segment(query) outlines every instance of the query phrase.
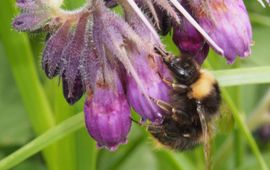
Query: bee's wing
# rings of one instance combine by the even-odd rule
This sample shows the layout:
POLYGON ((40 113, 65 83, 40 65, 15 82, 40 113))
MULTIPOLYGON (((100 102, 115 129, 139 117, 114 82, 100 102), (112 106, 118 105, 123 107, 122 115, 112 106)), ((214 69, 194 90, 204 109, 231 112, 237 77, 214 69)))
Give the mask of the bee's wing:
POLYGON ((232 113, 229 109, 226 104, 222 103, 220 110, 220 112, 215 120, 214 124, 217 126, 218 132, 226 134, 231 132, 233 130, 234 126, 234 119, 232 113))
POLYGON ((212 166, 211 159, 211 142, 212 130, 211 123, 207 122, 206 118, 205 117, 206 114, 204 109, 202 108, 200 104, 198 104, 197 107, 197 111, 199 115, 202 128, 203 138, 204 149, 205 163, 206 168, 204 169, 211 169, 211 164, 212 166))

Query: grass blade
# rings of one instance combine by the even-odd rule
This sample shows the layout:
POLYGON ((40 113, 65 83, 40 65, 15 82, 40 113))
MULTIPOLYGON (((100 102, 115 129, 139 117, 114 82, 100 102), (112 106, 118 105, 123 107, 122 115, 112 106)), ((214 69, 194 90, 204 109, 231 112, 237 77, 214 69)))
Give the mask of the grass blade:
POLYGON ((223 97, 226 103, 229 107, 231 109, 232 113, 240 131, 242 132, 246 139, 251 149, 260 165, 262 170, 269 170, 265 161, 254 139, 243 118, 239 112, 237 108, 226 90, 222 90, 223 97))
POLYGON ((221 86, 226 87, 230 86, 254 84, 270 83, 270 67, 256 67, 252 68, 245 68, 233 69, 223 70, 213 71, 214 74, 221 86))
POLYGON ((12 154, 0 161, 0 169, 2 170, 6 170, 11 168, 18 164, 27 158, 33 155, 46 147, 51 144, 71 133, 83 127, 84 125, 84 118, 83 113, 80 113, 66 120, 52 129, 47 131, 47 132, 35 139, 12 154))

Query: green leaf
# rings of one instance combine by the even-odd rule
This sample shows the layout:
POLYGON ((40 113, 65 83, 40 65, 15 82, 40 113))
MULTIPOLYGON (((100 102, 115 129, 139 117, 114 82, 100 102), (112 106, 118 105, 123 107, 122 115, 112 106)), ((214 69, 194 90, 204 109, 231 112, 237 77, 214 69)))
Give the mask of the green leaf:
POLYGON ((1 43, 0 44, 0 81, 1 79, 0 88, 0 107, 1 111, 0 118, 0 146, 20 145, 26 143, 32 136, 32 134, 29 122, 27 118, 25 110, 22 103, 21 99, 17 97, 19 94, 11 75, 9 66, 6 60, 1 43))
MULTIPOLYGON (((76 148, 77 154, 76 152, 77 158, 76 156, 77 162, 77 170, 96 170, 96 164, 97 150, 95 141, 90 137, 85 127, 82 129, 76 132, 76 148)), ((83 124, 84 126, 84 121, 83 124)))
POLYGON ((270 27, 270 17, 268 16, 262 15, 258 13, 250 12, 249 15, 252 22, 258 24, 265 26, 270 27))
MULTIPOLYGON (((23 101, 26 110, 29 116, 29 119, 33 127, 36 134, 40 134, 47 130, 55 125, 54 118, 50 107, 42 86, 39 79, 35 65, 34 59, 29 42, 29 40, 26 34, 19 33, 14 30, 10 28, 11 23, 16 11, 14 7, 14 1, 0 1, 0 21, 1 19, 0 38, 2 43, 9 63, 12 71, 13 77, 15 81, 23 101)), ((44 151, 46 161, 50 169, 56 170, 58 162, 56 159, 57 148, 53 145, 44 151)))
POLYGON ((129 144, 127 145, 121 145, 117 151, 118 152, 111 152, 104 149, 100 150, 97 161, 97 169, 102 170, 118 170, 121 165, 128 159, 128 156, 133 155, 137 148, 141 146, 146 140, 147 135, 145 134, 144 129, 139 128, 138 125, 134 125, 133 127, 132 125, 131 133, 130 133, 128 138, 129 140, 129 144), (105 165, 104 162, 107 162, 105 165))
POLYGON ((149 147, 145 144, 142 144, 134 150, 132 154, 130 154, 126 155, 126 157, 125 161, 122 162, 116 170, 139 170, 156 170, 157 168, 157 161, 153 153, 149 147))
POLYGON ((24 162, 13 169, 14 170, 46 170, 46 169, 42 163, 41 161, 30 159, 32 160, 26 161, 24 162))
POLYGON ((161 149, 163 150, 159 150, 155 151, 155 154, 158 160, 159 169, 162 170, 166 169, 167 170, 191 170, 195 169, 191 162, 188 158, 183 155, 183 153, 175 153, 171 151, 161 149))

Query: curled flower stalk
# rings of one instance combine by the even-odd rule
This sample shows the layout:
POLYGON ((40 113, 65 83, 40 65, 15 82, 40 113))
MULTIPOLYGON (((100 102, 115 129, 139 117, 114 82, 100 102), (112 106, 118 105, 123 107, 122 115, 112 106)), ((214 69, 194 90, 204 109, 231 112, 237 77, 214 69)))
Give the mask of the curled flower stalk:
POLYGON ((167 114, 154 103, 152 99, 170 102, 171 98, 171 88, 165 81, 173 82, 173 75, 164 63, 161 54, 156 52, 156 48, 164 50, 165 48, 161 41, 158 33, 166 35, 173 27, 174 31, 173 39, 181 52, 190 55, 201 64, 207 56, 210 47, 226 57, 231 64, 237 55, 244 56, 250 54, 251 30, 249 20, 242 0, 233 1, 207 0, 202 2, 194 0, 187 1, 183 0, 99 0, 87 1, 83 7, 77 10, 69 11, 61 9, 62 0, 17 0, 16 4, 22 13, 13 20, 13 26, 16 30, 33 33, 46 32, 47 37, 42 56, 42 68, 49 79, 59 76, 62 82, 64 99, 70 104, 74 104, 86 93, 85 110, 85 123, 89 133, 97 142, 98 146, 114 150, 121 144, 126 143, 131 124, 130 113, 131 107, 145 120, 157 123, 161 122, 167 114), (123 16, 116 15, 111 9, 119 4, 125 12, 123 16), (228 18, 238 15, 230 23, 228 18), (230 7, 233 14, 228 13, 230 7), (197 4, 203 8, 198 9, 197 4))

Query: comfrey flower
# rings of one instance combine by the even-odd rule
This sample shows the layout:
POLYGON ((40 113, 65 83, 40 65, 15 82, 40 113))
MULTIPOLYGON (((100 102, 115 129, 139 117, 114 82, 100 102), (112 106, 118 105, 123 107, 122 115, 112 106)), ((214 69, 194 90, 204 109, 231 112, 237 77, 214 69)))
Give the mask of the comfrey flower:
POLYGON ((204 60, 207 56, 209 51, 209 46, 208 44, 203 37, 191 24, 191 23, 184 18, 182 18, 180 26, 174 26, 173 36, 173 40, 174 42, 180 50, 182 54, 183 53, 184 53, 194 57, 198 63, 202 64, 204 60))
POLYGON ((192 13, 195 18, 203 28, 207 31, 210 36, 224 51, 224 55, 229 63, 231 63, 235 60, 236 56, 245 57, 251 54, 252 37, 252 33, 250 21, 244 4, 242 0, 209 0, 205 1, 197 0, 193 0, 189 1, 182 1, 189 4, 192 13))
MULTIPOLYGON (((228 38, 221 33, 222 27, 218 25, 218 19, 211 15, 218 15, 223 23, 229 24, 224 29, 236 27, 236 21, 231 24, 226 20, 226 16, 231 17, 231 15, 213 8, 214 1, 204 1, 212 5, 204 9, 208 11, 206 16, 200 18, 194 5, 195 1, 189 1, 190 10, 196 19, 192 18, 188 11, 176 0, 88 0, 84 7, 74 11, 66 11, 60 8, 63 0, 17 0, 17 5, 21 10, 21 14, 13 20, 13 27, 18 30, 35 33, 43 31, 48 33, 42 57, 42 66, 45 73, 49 78, 61 77, 64 97, 69 104, 74 104, 86 93, 86 100, 84 109, 85 115, 85 123, 89 133, 97 142, 98 146, 114 150, 121 144, 126 143, 129 130, 131 126, 130 107, 134 109, 144 120, 159 123, 167 114, 156 105, 154 101, 159 100, 170 102, 171 90, 166 81, 173 81, 172 74, 164 63, 162 58, 155 50, 156 48, 165 49, 155 28, 162 34, 168 33, 172 25, 177 29, 174 33, 174 39, 182 52, 191 55, 201 63, 207 55, 209 45, 228 58, 230 62, 234 59, 235 55, 242 55, 241 51, 234 52, 236 45, 232 44, 231 38, 240 38, 238 46, 245 47, 245 34, 241 32, 238 36, 234 33, 229 34, 228 30, 224 30, 228 38), (120 4, 124 12, 123 17, 117 15, 109 9, 120 4), (210 28, 216 29, 215 34, 208 35, 209 28, 201 21, 205 20, 217 24, 210 28), (223 36, 227 40, 220 44, 219 36, 223 36), (140 7, 149 13, 145 16, 140 7), (204 26, 206 31, 198 24, 196 20, 204 26)), ((233 13, 242 8, 245 14, 238 14, 245 19, 238 24, 242 28, 248 22, 248 18, 244 18, 247 14, 240 1, 231 2, 239 8, 233 8, 233 13)), ((250 40, 251 36, 251 30, 244 27, 250 40)), ((229 7, 228 1, 223 3, 229 7)), ((241 28, 233 28, 237 31, 241 28)), ((248 41, 248 53, 250 41, 248 41)))
MULTIPOLYGON (((145 89, 147 95, 153 98, 160 99, 165 101, 169 101, 169 88, 162 79, 171 79, 171 78, 166 69, 161 57, 154 53, 150 52, 154 50, 153 44, 162 48, 162 45, 159 39, 158 40, 145 25, 135 12, 127 1, 123 0, 120 3, 124 9, 126 22, 130 24, 136 33, 141 36, 144 41, 146 48, 139 51, 130 50, 130 54, 133 55, 132 59, 132 63, 136 71, 141 79, 141 82, 145 89)), ((143 119, 148 119, 152 121, 157 121, 163 118, 162 117, 163 111, 159 107, 148 102, 144 95, 144 94, 140 93, 140 88, 133 77, 131 75, 127 75, 127 95, 130 103, 133 107, 137 113, 141 114, 143 119)))
POLYGON ((91 135, 98 143, 100 147, 104 146, 111 150, 115 150, 120 143, 126 143, 129 130, 131 126, 130 111, 130 107, 127 101, 121 81, 116 69, 117 68, 111 68, 110 64, 105 62, 101 68, 97 72, 94 90, 93 89, 93 94, 88 95, 85 105, 85 118, 86 126, 88 130, 91 135))
POLYGON ((106 7, 110 3, 104 4, 101 0, 94 1, 83 8, 73 12, 69 12, 47 5, 43 0, 37 1, 28 0, 30 1, 17 1, 22 11, 21 15, 14 19, 13 25, 17 30, 30 32, 45 31, 49 32, 43 53, 42 64, 44 71, 49 78, 53 78, 58 75, 61 76, 64 96, 69 104, 73 104, 81 98, 85 91, 87 92, 87 97, 85 105, 85 123, 90 134, 97 142, 99 146, 103 146, 112 150, 116 149, 118 144, 125 143, 131 125, 130 112, 130 107, 132 107, 145 119, 153 121, 160 121, 164 113, 154 103, 150 98, 155 98, 167 101, 169 100, 169 87, 163 82, 163 78, 171 78, 169 73, 162 61, 162 58, 153 51, 155 46, 163 48, 161 43, 157 34, 141 38, 141 36, 148 33, 148 29, 134 11, 126 12, 126 22, 106 7), (130 22, 135 19, 134 25, 130 22), (43 17, 40 13, 46 14, 43 17), (134 28, 141 28, 140 30, 134 28))
POLYGON ((256 130, 255 134, 258 138, 260 140, 264 143, 267 144, 265 143, 269 143, 270 137, 270 125, 265 125, 256 130))

